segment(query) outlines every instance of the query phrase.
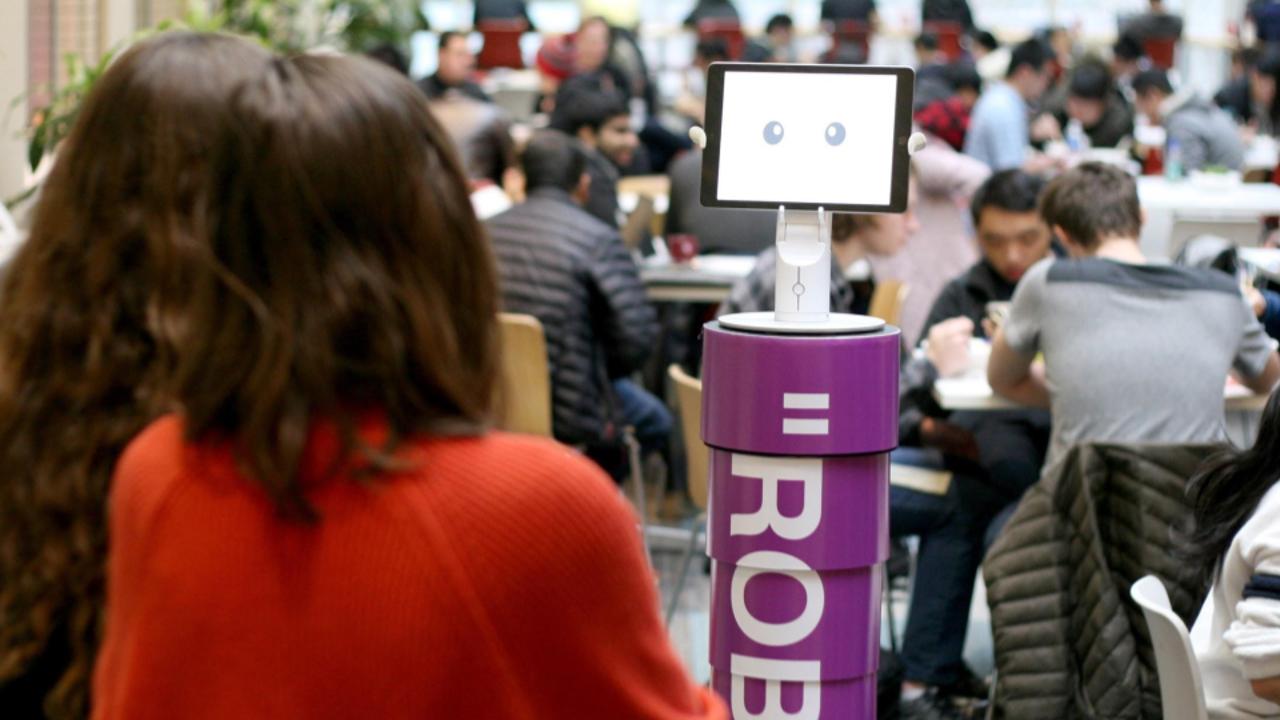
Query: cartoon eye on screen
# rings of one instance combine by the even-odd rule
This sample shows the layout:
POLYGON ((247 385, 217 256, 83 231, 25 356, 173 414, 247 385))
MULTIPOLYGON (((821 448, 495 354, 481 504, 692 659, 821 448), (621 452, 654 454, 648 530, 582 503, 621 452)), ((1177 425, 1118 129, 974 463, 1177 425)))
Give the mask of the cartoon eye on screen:
POLYGON ((703 166, 702 203, 707 206, 803 209, 823 207, 829 211, 900 212, 905 208, 908 165, 907 139, 911 131, 912 70, 906 68, 735 63, 713 63, 708 78, 707 148, 703 166))

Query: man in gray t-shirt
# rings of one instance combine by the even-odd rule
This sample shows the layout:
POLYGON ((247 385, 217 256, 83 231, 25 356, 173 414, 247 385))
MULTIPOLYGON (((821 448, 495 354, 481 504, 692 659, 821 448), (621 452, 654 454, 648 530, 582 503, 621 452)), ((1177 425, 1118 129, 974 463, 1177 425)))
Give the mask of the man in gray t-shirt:
POLYGON ((1087 441, 1144 442, 1210 442, 1224 439, 1223 392, 1229 370, 1255 392, 1268 393, 1280 377, 1280 364, 1271 341, 1246 306, 1232 277, 1214 270, 1147 264, 1138 247, 1141 218, 1134 181, 1116 168, 1087 163, 1051 182, 1041 203, 1042 214, 1071 254, 1071 260, 1047 260, 1033 267, 1019 283, 1007 321, 994 342, 987 376, 996 392, 1027 404, 1052 406, 1053 430, 1047 465, 1076 443, 1087 441), (1038 353, 1044 356, 1044 373, 1032 365, 1038 353))

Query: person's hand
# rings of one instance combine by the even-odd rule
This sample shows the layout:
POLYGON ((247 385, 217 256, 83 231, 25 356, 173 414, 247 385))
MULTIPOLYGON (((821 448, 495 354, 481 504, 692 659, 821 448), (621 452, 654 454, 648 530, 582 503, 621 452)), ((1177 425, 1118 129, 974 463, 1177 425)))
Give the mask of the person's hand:
POLYGON ((970 364, 969 344, 974 332, 974 323, 966 317, 956 317, 935 324, 928 332, 926 356, 935 367, 941 377, 949 377, 960 374, 967 370, 970 364))
POLYGON ((1022 169, 1029 174, 1036 175, 1044 175, 1062 171, 1066 169, 1066 158, 1052 156, 1044 153, 1029 151, 1022 169))
POLYGON ((1062 140, 1062 130, 1056 118, 1052 115, 1048 113, 1043 113, 1035 118, 1030 128, 1030 136, 1033 141, 1041 141, 1062 140))
POLYGON ((1256 317, 1261 318, 1266 309, 1266 300, 1262 293, 1256 288, 1251 286, 1244 289, 1246 297, 1256 317))
POLYGON ((979 458, 979 452, 974 435, 969 431, 945 420, 930 417, 926 417, 920 424, 920 436, 922 445, 941 450, 944 454, 977 462, 979 458))

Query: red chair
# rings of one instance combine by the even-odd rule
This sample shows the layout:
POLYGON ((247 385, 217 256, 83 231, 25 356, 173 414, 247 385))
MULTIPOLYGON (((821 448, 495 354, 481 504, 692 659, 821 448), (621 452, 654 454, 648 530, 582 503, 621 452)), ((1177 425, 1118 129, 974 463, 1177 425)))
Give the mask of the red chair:
POLYGON ((931 21, 923 24, 923 31, 932 34, 937 37, 940 51, 947 57, 948 61, 954 61, 960 59, 964 53, 961 40, 964 33, 964 28, 960 23, 947 21, 931 21))
POLYGON ((703 19, 697 22, 696 28, 699 41, 719 39, 725 42, 730 60, 737 60, 741 57, 745 44, 745 39, 740 22, 732 19, 703 19))
POLYGON ((523 69, 525 65, 519 41, 529 26, 523 19, 481 20, 475 29, 483 35, 483 46, 477 58, 477 67, 482 70, 504 67, 508 68, 523 69))
POLYGON ((1167 71, 1173 69, 1177 42, 1177 38, 1170 37, 1166 38, 1146 38, 1142 43, 1145 53, 1150 59, 1154 66, 1167 71))
POLYGON ((867 62, 869 58, 869 41, 871 33, 871 27, 869 23, 857 20, 841 20, 837 22, 827 21, 824 26, 831 38, 831 49, 828 54, 828 58, 837 56, 842 46, 853 46, 858 50, 863 62, 867 62))

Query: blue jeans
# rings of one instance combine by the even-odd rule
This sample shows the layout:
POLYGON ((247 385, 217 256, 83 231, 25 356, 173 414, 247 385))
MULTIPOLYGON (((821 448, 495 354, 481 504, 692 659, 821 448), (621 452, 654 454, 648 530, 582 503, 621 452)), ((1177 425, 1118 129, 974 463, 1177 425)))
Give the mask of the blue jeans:
MULTIPOLYGON (((946 496, 940 496, 898 487, 890 488, 890 532, 893 537, 917 535, 920 539, 915 576, 901 653, 905 679, 930 685, 948 685, 961 679, 963 671, 963 652, 975 577, 982 558, 982 522, 957 501, 959 486, 966 478, 954 476, 946 496)), ((894 463, 943 469, 940 458, 915 448, 902 448, 892 453, 894 463)))
POLYGON ((626 424, 633 428, 643 452, 666 452, 673 425, 672 417, 666 405, 659 399, 629 379, 618 379, 613 382, 613 390, 619 404, 619 410, 626 424))

